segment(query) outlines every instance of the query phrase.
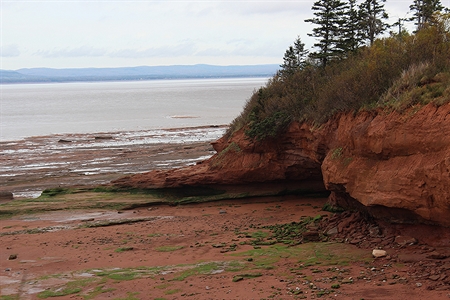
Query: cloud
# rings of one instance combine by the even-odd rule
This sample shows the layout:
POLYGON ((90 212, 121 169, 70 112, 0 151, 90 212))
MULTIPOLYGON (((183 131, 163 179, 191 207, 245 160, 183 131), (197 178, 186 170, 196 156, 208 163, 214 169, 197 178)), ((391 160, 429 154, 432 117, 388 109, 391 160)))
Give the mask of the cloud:
POLYGON ((2 45, 0 53, 1 54, 0 56, 3 57, 18 57, 21 53, 17 45, 15 44, 12 44, 8 45, 2 45))
POLYGON ((273 43, 269 43, 264 41, 257 41, 249 39, 241 39, 237 40, 232 40, 228 42, 225 46, 221 47, 214 46, 205 48, 195 53, 195 56, 213 56, 217 57, 226 56, 234 56, 253 57, 255 56, 276 57, 280 56, 280 51, 278 46, 273 43))
POLYGON ((237 6, 233 6, 233 9, 243 14, 262 14, 266 15, 275 14, 286 14, 286 13, 299 15, 300 14, 310 14, 311 8, 313 4, 313 1, 255 1, 253 2, 239 2, 237 6))
POLYGON ((176 45, 166 45, 154 47, 143 49, 126 49, 118 50, 108 53, 108 57, 125 58, 140 58, 163 57, 191 56, 197 52, 197 47, 195 41, 183 41, 176 45))
POLYGON ((92 46, 81 46, 81 47, 50 50, 40 50, 35 53, 36 55, 41 56, 45 58, 50 58, 71 57, 96 57, 103 56, 108 52, 104 49, 91 47, 92 46))

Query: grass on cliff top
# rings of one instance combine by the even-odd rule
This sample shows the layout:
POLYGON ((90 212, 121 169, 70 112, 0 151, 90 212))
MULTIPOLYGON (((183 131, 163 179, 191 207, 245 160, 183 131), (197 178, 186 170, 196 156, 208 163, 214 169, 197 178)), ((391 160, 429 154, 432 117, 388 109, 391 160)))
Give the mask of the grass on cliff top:
POLYGON ((332 60, 324 67, 312 59, 307 66, 287 75, 280 72, 270 79, 266 85, 253 93, 241 113, 232 123, 227 132, 228 137, 241 128, 246 128, 246 134, 251 138, 262 140, 266 138, 275 137, 283 131, 291 121, 305 121, 321 124, 325 122, 337 113, 364 110, 376 110, 381 109, 389 111, 396 110, 401 112, 417 105, 424 105, 430 103, 441 105, 450 101, 450 14, 438 16, 433 25, 428 26, 414 34, 406 33, 376 40, 372 46, 365 46, 343 58, 332 60))

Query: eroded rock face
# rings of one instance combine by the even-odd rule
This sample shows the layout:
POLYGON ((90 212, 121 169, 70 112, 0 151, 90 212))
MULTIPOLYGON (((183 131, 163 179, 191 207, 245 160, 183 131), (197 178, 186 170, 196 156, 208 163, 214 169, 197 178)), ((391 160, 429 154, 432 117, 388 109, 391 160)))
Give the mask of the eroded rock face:
POLYGON ((253 142, 246 138, 243 130, 236 133, 229 139, 223 137, 213 144, 217 154, 200 164, 186 168, 164 171, 157 171, 125 177, 113 183, 118 186, 128 187, 153 188, 216 185, 234 185, 254 183, 293 181, 322 181, 331 193, 330 200, 335 204, 358 209, 378 218, 395 222, 418 222, 450 226, 450 119, 450 104, 438 107, 431 105, 412 109, 401 114, 394 112, 388 113, 383 111, 340 114, 318 128, 306 123, 293 123, 285 134, 276 139, 262 142, 253 142))
POLYGON ((388 114, 381 112, 377 114, 362 113, 356 116, 349 114, 341 116, 336 120, 338 125, 329 142, 330 148, 322 164, 322 172, 327 189, 340 193, 335 201, 347 201, 346 196, 357 200, 368 208, 369 213, 378 218, 401 222, 412 222, 416 221, 450 226, 450 134, 450 104, 439 107, 428 105, 419 109, 412 109, 402 114, 396 112, 388 114))
POLYGON ((224 137, 213 143, 214 148, 218 153, 200 164, 184 168, 161 171, 154 171, 143 174, 138 174, 120 179, 112 183, 118 186, 125 187, 154 188, 169 188, 187 186, 224 185, 239 185, 251 183, 256 183, 290 181, 301 181, 305 180, 322 182, 320 166, 326 154, 326 149, 322 148, 323 144, 322 137, 318 132, 311 131, 309 126, 305 124, 294 124, 287 133, 275 141, 253 142, 246 137, 243 131, 235 133, 230 140, 224 137))

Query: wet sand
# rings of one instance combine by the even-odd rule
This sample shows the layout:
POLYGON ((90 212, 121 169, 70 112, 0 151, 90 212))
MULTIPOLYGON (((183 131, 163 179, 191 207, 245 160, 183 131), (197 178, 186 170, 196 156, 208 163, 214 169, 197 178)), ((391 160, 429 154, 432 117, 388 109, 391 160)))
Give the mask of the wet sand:
POLYGON ((16 198, 39 196, 40 192, 46 188, 80 185, 96 185, 109 182, 126 174, 134 174, 151 170, 185 166, 207 159, 215 153, 210 143, 223 135, 227 126, 205 126, 201 127, 143 131, 82 134, 65 134, 37 137, 32 137, 17 141, 5 142, 0 142, 0 191, 12 192, 16 198))

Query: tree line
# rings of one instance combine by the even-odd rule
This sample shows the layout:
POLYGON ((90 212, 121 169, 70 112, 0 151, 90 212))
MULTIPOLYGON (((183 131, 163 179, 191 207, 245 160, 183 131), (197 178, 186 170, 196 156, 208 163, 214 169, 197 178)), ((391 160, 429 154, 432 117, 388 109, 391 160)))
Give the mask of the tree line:
POLYGON ((310 64, 318 65, 325 67, 332 60, 345 58, 350 54, 367 45, 372 45, 377 37, 384 33, 393 26, 399 26, 398 35, 403 34, 402 21, 414 22, 417 31, 422 29, 433 21, 433 14, 444 10, 440 0, 414 0, 409 8, 412 13, 412 17, 408 19, 399 19, 395 24, 387 24, 388 14, 384 7, 386 0, 366 0, 358 4, 356 0, 318 0, 313 5, 314 17, 304 21, 316 25, 308 36, 314 37, 317 41, 314 45, 316 51, 309 52, 299 36, 285 52, 280 72, 280 76, 289 76, 310 64))

